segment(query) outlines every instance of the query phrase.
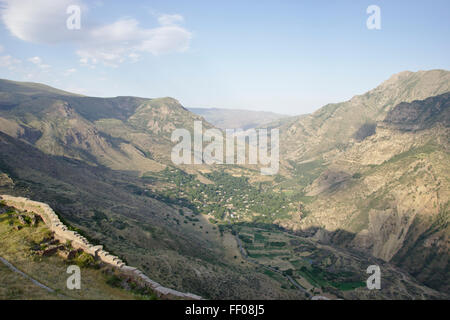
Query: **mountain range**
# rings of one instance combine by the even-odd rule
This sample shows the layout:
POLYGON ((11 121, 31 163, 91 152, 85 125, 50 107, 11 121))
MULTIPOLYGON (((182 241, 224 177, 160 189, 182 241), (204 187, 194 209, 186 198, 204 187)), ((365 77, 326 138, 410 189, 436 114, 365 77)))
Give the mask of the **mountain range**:
POLYGON ((261 128, 279 119, 287 118, 288 116, 271 112, 259 111, 255 111, 236 109, 206 108, 189 108, 190 111, 201 116, 210 123, 216 127, 222 129, 241 129, 245 130, 253 128, 261 128))
POLYGON ((1 193, 24 196, 50 204, 60 216, 166 286, 210 298, 271 299, 301 299, 317 292, 335 298, 387 298, 406 299, 448 297, 450 293, 448 260, 449 254, 449 113, 450 72, 442 70, 397 73, 373 90, 344 102, 326 105, 312 114, 290 117, 275 114, 211 109, 186 109, 174 98, 151 99, 132 97, 100 98, 81 96, 39 84, 0 80, 0 189, 1 193), (280 129, 280 173, 272 177, 263 177, 251 166, 176 166, 170 161, 171 133, 178 127, 192 131, 195 120, 202 120, 204 128, 267 127, 280 129), (385 274, 383 291, 370 292, 361 285, 369 261, 383 266, 385 274), (289 278, 308 292, 299 290, 289 278))

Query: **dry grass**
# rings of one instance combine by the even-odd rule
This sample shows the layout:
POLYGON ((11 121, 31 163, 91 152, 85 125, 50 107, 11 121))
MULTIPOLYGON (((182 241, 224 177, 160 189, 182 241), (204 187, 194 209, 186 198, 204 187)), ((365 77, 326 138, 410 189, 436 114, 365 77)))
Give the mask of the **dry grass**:
MULTIPOLYGON (((106 283, 106 277, 100 269, 88 268, 81 268, 81 290, 69 290, 66 286, 67 279, 70 275, 66 273, 69 263, 58 256, 46 257, 37 256, 31 250, 33 243, 40 243, 44 237, 48 236, 49 230, 42 222, 36 227, 25 227, 17 232, 10 223, 17 224, 10 215, 2 214, 0 218, 0 255, 20 270, 45 285, 53 289, 58 293, 72 299, 136 299, 140 297, 126 290, 112 287, 106 283)), ((35 285, 31 281, 12 271, 0 263, 0 299, 60 299, 65 297, 52 294, 35 285)))
POLYGON ((0 299, 3 300, 29 299, 32 300, 38 299, 45 300, 50 300, 59 298, 55 295, 39 287, 33 283, 29 280, 18 274, 12 271, 6 266, 0 262, 0 299))

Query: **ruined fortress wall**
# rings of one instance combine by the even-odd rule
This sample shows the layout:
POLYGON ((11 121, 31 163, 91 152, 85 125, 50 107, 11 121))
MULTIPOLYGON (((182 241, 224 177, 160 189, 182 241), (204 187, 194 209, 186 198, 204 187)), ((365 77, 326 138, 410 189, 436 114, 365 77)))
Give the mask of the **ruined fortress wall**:
POLYGON ((109 265, 120 270, 121 273, 131 278, 140 284, 148 287, 155 291, 159 297, 171 298, 190 299, 200 300, 202 297, 189 293, 182 293, 169 288, 164 287, 149 278, 142 272, 136 268, 128 266, 119 258, 104 250, 102 246, 95 246, 89 243, 88 240, 76 232, 70 230, 61 222, 59 218, 49 205, 22 197, 16 197, 8 195, 0 195, 0 200, 4 201, 6 205, 11 206, 23 211, 33 212, 39 215, 43 220, 50 230, 54 233, 54 237, 62 243, 70 241, 73 248, 82 250, 109 265))

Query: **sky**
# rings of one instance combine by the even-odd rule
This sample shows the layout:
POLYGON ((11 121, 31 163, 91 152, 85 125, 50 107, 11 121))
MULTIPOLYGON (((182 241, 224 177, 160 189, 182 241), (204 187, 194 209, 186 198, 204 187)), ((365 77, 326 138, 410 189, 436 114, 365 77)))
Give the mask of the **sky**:
POLYGON ((450 69, 450 0, 417 1, 311 0, 157 0, 153 1, 131 0, 0 0, 0 78, 20 81, 41 82, 61 89, 92 96, 110 97, 117 96, 137 96, 151 98, 170 96, 178 100, 186 107, 210 107, 269 111, 291 115, 310 113, 328 103, 340 102, 372 89, 394 74, 406 70, 450 69), (366 21, 374 14, 366 9, 374 4, 380 8, 380 29, 369 29, 366 21), (77 7, 79 11, 79 29, 77 25, 77 7))

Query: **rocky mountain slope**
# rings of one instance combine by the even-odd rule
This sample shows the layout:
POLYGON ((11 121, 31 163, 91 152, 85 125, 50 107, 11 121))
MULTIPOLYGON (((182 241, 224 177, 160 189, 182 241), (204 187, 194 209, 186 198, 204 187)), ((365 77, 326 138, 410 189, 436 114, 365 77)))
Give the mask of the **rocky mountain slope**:
POLYGON ((449 136, 450 132, 450 92, 418 101, 400 103, 388 111, 383 121, 372 120, 374 124, 373 129, 365 129, 358 139, 352 138, 338 148, 320 154, 320 162, 315 162, 318 175, 304 190, 309 199, 306 209, 309 214, 299 218, 279 222, 286 227, 300 230, 321 227, 314 236, 323 242, 361 250, 386 261, 390 261, 407 270, 418 279, 427 285, 445 292, 449 291, 449 215, 450 186, 448 177, 450 158, 449 136))
MULTIPOLYGON (((0 79, 0 123, 1 131, 31 144, 47 154, 68 157, 96 165, 103 165, 115 170, 134 171, 139 174, 149 171, 159 171, 165 168, 165 164, 170 161, 171 140, 170 135, 175 128, 192 129, 194 121, 203 119, 184 109, 176 100, 171 98, 149 99, 130 97, 104 98, 93 98, 74 95, 38 84, 18 83, 0 79)), ((205 127, 212 126, 205 122, 205 127)))
MULTIPOLYGON (((0 81, 0 110, 0 188, 3 193, 31 198, 52 205, 62 218, 81 231, 94 242, 100 242, 110 251, 143 271, 163 285, 181 291, 192 292, 207 298, 287 298, 302 297, 294 290, 281 288, 279 283, 250 266, 230 260, 218 228, 210 224, 205 217, 196 215, 188 208, 188 204, 167 198, 164 194, 150 188, 153 184, 152 179, 141 177, 143 173, 157 172, 170 165, 171 133, 175 127, 192 128, 194 120, 202 120, 185 109, 175 100, 170 98, 148 99, 121 97, 108 99, 83 97, 64 93, 41 85, 0 81), (192 225, 183 223, 183 216, 197 222, 192 225)), ((204 122, 204 127, 211 126, 204 122)))
MULTIPOLYGON (((424 285, 449 295, 448 271, 449 131, 449 111, 450 72, 441 70, 398 73, 372 91, 342 103, 328 105, 311 115, 281 119, 270 125, 281 129, 280 175, 262 179, 254 169, 238 166, 204 166, 193 169, 173 166, 170 161, 170 134, 174 128, 192 128, 194 120, 202 120, 171 98, 149 99, 131 97, 95 98, 74 95, 41 85, 0 81, 0 192, 25 197, 48 203, 65 219, 92 239, 99 241, 115 254, 140 269, 165 286, 209 298, 306 298, 305 294, 280 278, 240 258, 232 226, 244 223, 254 234, 255 242, 274 237, 271 231, 261 231, 261 224, 276 224, 296 233, 301 241, 293 241, 288 251, 270 247, 281 243, 280 239, 252 244, 254 253, 269 265, 278 262, 282 273, 298 267, 294 274, 317 277, 313 282, 324 292, 342 287, 331 280, 348 278, 330 264, 326 254, 317 249, 323 244, 352 260, 353 252, 358 252, 354 271, 361 274, 364 263, 379 258, 390 271, 399 268, 410 273, 401 290, 393 285, 373 298, 424 298, 431 289, 420 287, 424 285), (303 256, 303 242, 313 239, 310 256, 303 256)), ((360 289, 339 296, 353 298, 367 297, 367 292, 360 289)), ((279 238, 286 238, 285 231, 280 231, 279 238)))
POLYGON ((310 115, 290 119, 281 125, 280 129, 284 142, 280 147, 284 160, 291 160, 298 162, 310 160, 322 153, 339 147, 343 144, 347 143, 364 123, 383 120, 389 111, 401 102, 411 102, 415 100, 421 100, 450 91, 450 72, 443 70, 411 72, 407 71, 396 74, 376 88, 364 94, 356 96, 349 101, 327 105, 310 115))
POLYGON ((161 195, 146 189, 144 181, 136 176, 102 167, 89 165, 81 161, 59 156, 50 156, 28 144, 0 132, 0 191, 5 194, 23 196, 47 203, 65 220, 78 229, 94 243, 104 244, 106 249, 131 265, 136 266, 153 279, 165 286, 181 291, 191 292, 206 298, 236 298, 240 297, 268 299, 273 298, 301 298, 294 290, 281 288, 276 281, 246 265, 241 265, 229 259, 218 229, 210 225, 204 217, 194 215, 181 204, 170 202, 161 195), (182 214, 198 221, 195 227, 182 223, 180 210, 182 214))

